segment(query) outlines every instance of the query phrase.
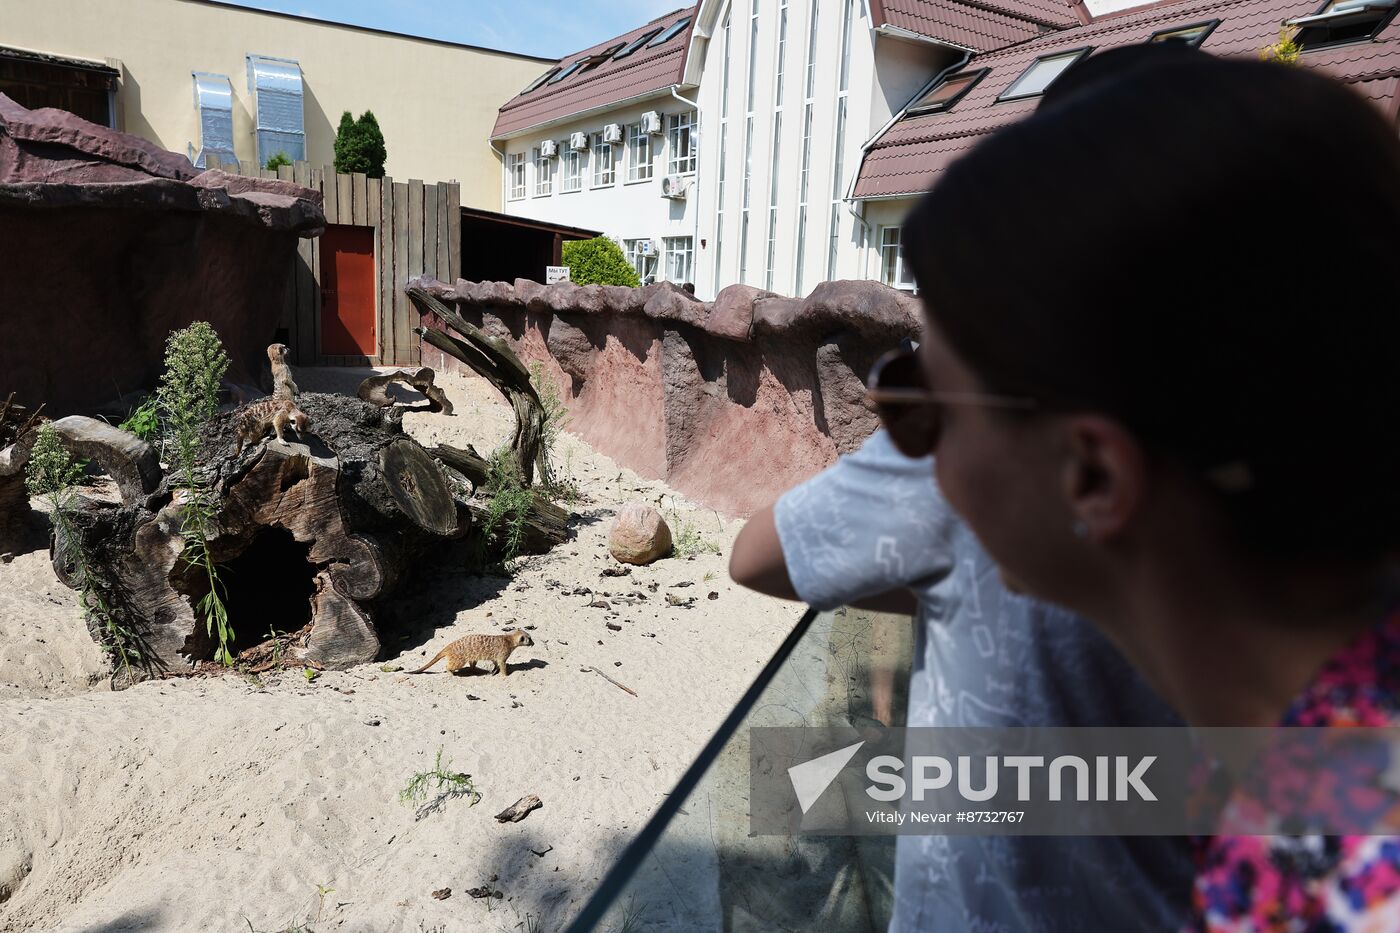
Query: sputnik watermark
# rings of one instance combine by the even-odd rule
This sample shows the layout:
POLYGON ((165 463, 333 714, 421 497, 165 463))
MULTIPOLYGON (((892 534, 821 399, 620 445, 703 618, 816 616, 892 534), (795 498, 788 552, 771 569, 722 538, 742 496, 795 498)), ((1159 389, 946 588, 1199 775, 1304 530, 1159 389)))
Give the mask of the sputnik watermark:
POLYGON ((886 833, 1090 835, 1162 835, 1240 833, 1400 834, 1400 730, 1332 729, 892 729, 755 728, 751 730, 751 829, 757 834, 855 834, 886 833), (1222 828, 1222 813, 1235 822, 1222 828))

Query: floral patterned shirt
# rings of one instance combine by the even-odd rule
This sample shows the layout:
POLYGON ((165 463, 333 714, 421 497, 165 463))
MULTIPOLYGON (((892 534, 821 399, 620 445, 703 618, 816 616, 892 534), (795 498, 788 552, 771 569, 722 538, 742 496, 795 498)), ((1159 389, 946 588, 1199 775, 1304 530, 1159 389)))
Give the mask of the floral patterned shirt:
MULTIPOLYGON (((1400 930, 1400 837, 1377 835, 1340 836, 1216 835, 1197 841, 1198 870, 1193 891, 1193 918, 1187 929, 1212 933, 1330 933, 1337 931, 1383 933, 1400 930)), ((1280 725, 1307 727, 1400 727, 1400 612, 1395 612, 1328 662, 1286 713, 1280 725)), ((1334 786, 1302 788, 1308 805, 1325 805, 1324 797, 1334 802, 1348 791, 1334 786)), ((1249 820, 1249 803, 1231 799, 1224 817, 1249 820)), ((1348 797, 1343 805, 1355 805, 1355 797, 1348 797)))

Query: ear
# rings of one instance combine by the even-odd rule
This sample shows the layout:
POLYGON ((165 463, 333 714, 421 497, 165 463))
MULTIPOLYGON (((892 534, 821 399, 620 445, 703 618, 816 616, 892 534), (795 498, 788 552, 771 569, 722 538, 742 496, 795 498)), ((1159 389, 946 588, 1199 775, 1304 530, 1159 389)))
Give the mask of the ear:
POLYGON ((1148 479, 1146 455, 1137 439, 1116 420, 1096 415, 1077 415, 1068 419, 1068 447, 1063 476, 1064 493, 1075 523, 1088 540, 1105 543, 1119 536, 1139 512, 1146 492, 1148 479))

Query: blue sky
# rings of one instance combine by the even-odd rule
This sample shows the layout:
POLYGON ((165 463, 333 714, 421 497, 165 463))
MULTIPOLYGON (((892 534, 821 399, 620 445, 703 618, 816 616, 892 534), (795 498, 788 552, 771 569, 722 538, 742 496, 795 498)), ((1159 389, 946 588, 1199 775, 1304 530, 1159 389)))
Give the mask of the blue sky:
POLYGON ((489 47, 552 58, 558 58, 620 34, 659 15, 689 5, 683 0, 390 0, 228 0, 239 5, 489 47))

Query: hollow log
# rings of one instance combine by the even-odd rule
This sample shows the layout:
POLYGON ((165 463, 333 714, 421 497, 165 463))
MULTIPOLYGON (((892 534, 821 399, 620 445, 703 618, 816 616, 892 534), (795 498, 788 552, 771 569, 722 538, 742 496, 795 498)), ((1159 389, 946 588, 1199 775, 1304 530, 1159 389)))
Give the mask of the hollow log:
MULTIPOLYGON (((384 409, 344 396, 302 392, 296 402, 312 419, 304 437, 269 438, 236 451, 233 424, 239 412, 219 416, 205 428, 197 477, 213 504, 213 532, 207 541, 235 635, 234 654, 278 633, 306 632, 289 643, 287 660, 335 670, 375 659, 381 647, 374 621, 376 602, 389 596, 421 554, 469 529, 471 508, 454 497, 440 467, 384 409)), ((184 516, 188 493, 167 480, 153 495, 117 506, 86 504, 74 519, 90 564, 139 636, 142 657, 151 671, 182 671, 213 657, 217 646, 195 609, 210 587, 203 569, 188 563, 184 516)), ((70 548, 55 546, 55 567, 60 568, 70 548)))
POLYGON ((397 405, 408 409, 453 414, 453 406, 443 390, 435 384, 435 371, 428 367, 422 367, 414 371, 400 370, 368 377, 360 385, 357 392, 359 398, 377 407, 388 408, 397 405), (428 405, 405 406, 387 393, 388 386, 396 382, 406 385, 420 392, 426 397, 428 405))
POLYGON ((488 336, 418 285, 411 285, 405 291, 424 313, 431 313, 460 335, 460 339, 428 326, 415 327, 415 332, 431 345, 462 362, 491 383, 505 398, 512 408, 517 426, 509 448, 515 453, 527 486, 533 484, 537 474, 540 484, 549 485, 553 480, 544 439, 544 410, 527 368, 505 342, 488 336))

